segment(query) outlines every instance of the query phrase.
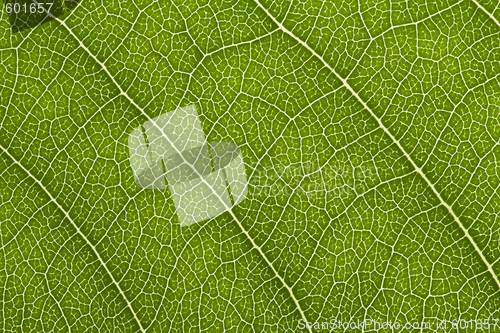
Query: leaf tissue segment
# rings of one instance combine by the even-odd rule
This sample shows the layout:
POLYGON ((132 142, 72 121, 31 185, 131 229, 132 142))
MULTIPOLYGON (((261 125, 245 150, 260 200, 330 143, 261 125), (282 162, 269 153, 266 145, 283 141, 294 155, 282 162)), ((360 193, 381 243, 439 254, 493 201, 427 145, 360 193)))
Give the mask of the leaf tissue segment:
POLYGON ((130 164, 133 170, 137 186, 147 189, 166 189, 168 184, 181 226, 185 226, 217 216, 232 206, 232 201, 237 205, 245 198, 248 192, 248 184, 246 176, 244 163, 239 146, 233 143, 223 142, 207 142, 195 106, 191 105, 159 116, 144 123, 144 132, 141 126, 135 128, 129 136, 129 144, 130 164), (227 189, 228 184, 232 196, 232 200, 227 189))
POLYGON ((348 330, 355 332, 500 332, 500 8, 498 0, 405 1, 401 0, 346 1, 182 0, 160 1, 3 0, 0 29, 0 332, 334 332, 348 330))

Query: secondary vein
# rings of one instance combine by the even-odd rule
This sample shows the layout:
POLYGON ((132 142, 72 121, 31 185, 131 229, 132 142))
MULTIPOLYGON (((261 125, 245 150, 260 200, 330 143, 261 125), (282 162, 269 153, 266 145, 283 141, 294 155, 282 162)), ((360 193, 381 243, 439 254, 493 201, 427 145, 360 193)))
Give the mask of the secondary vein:
POLYGON ((128 307, 132 313, 139 326, 141 331, 145 333, 145 331, 132 306, 130 302, 116 280, 113 275, 109 270, 107 266, 104 261, 95 247, 90 241, 83 233, 76 223, 73 220, 69 214, 59 203, 38 179, 26 168, 15 158, 11 155, 7 149, 0 145, 3 152, 12 159, 14 163, 20 167, 23 171, 27 173, 29 177, 33 179, 43 190, 49 197, 52 202, 56 205, 71 223, 78 233, 85 241, 92 250, 98 259, 100 263, 104 268, 121 295, 125 301, 128 307))
MULTIPOLYGON (((381 120, 368 106, 365 102, 343 77, 338 74, 313 48, 296 36, 290 31, 280 22, 273 16, 269 12, 258 0, 254 0, 255 2, 281 30, 292 38, 308 50, 322 62, 324 66, 330 70, 354 96, 373 117, 384 131, 398 147, 416 170, 429 186, 441 203, 449 212, 466 236, 477 252, 491 274, 498 287, 500 288, 500 281, 498 277, 495 273, 492 266, 488 261, 472 237, 469 233, 467 228, 462 224, 450 205, 448 205, 434 185, 417 165, 406 151, 401 144, 383 124, 381 120)), ((481 8, 500 26, 499 22, 481 6, 474 0, 473 1, 481 8)))
MULTIPOLYGON (((298 300, 295 296, 292 289, 274 267, 263 251, 260 246, 258 246, 239 220, 234 213, 231 208, 226 205, 224 201, 221 202, 226 206, 227 210, 236 222, 242 231, 247 237, 253 246, 258 252, 269 266, 273 272, 287 290, 295 304, 303 320, 307 322, 307 320, 298 300)), ((79 44, 81 48, 85 50, 101 67, 119 90, 121 95, 122 95, 137 109, 148 118, 150 118, 141 107, 122 89, 121 85, 117 82, 104 63, 101 62, 83 43, 73 32, 67 25, 66 22, 56 17, 54 17, 70 34, 79 44)), ((142 331, 145 332, 134 311, 133 313, 135 318, 139 324, 142 331)), ((120 289, 131 310, 133 311, 131 305, 123 293, 120 289)), ((109 273, 109 271, 102 260, 101 261, 109 273)), ((312 329, 308 327, 308 331, 312 333, 312 329)), ((202 181, 203 177, 201 177, 202 181)), ((118 283, 117 285, 119 289, 118 283)))

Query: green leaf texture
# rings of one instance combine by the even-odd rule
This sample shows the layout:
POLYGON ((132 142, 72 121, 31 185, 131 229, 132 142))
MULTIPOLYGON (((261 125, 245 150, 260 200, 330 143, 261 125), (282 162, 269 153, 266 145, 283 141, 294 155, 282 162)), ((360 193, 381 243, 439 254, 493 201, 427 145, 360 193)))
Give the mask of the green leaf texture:
POLYGON ((0 25, 0 332, 300 332, 299 322, 375 320, 383 321, 500 320, 500 197, 500 6, 496 0, 436 1, 372 0, 368 1, 268 0, 109 1, 83 0, 70 12, 35 28, 13 33, 3 4, 0 25), (131 131, 155 116, 192 104, 196 105, 208 142, 234 142, 241 147, 250 184, 247 198, 234 208, 213 219, 181 228, 168 190, 145 190, 136 185, 129 161, 127 141, 131 131))

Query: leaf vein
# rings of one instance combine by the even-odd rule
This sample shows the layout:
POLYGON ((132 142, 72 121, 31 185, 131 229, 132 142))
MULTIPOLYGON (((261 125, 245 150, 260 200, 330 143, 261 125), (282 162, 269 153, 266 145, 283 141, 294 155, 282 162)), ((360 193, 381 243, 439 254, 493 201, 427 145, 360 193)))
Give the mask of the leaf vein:
MULTIPOLYGON (((307 321, 303 311, 298 301, 293 292, 292 288, 288 285, 284 279, 276 270, 274 266, 264 253, 261 247, 256 244, 254 240, 243 226, 230 207, 226 207, 228 211, 238 225, 239 227, 249 240, 254 248, 257 250, 264 260, 269 266, 273 272, 287 290, 295 304, 302 318, 307 321)), ((120 84, 116 81, 114 77, 109 71, 105 64, 100 61, 83 43, 73 32, 65 22, 57 17, 55 18, 70 34, 79 44, 105 72, 119 90, 121 95, 122 95, 138 110, 149 119, 151 118, 146 113, 122 88, 120 84)), ((142 331, 145 332, 145 331, 137 317, 136 313, 133 310, 132 306, 121 290, 119 289, 134 315, 135 318, 139 324, 142 331)), ((98 256, 101 262, 112 278, 115 281, 102 259, 98 256)), ((80 230, 77 229, 80 234, 88 241, 80 230)), ((47 192, 52 199, 53 197, 47 192)), ((93 248, 96 252, 97 256, 98 255, 97 251, 93 248)), ((312 333, 310 328, 307 329, 312 333)), ((58 206, 60 205, 54 200, 58 206)), ((114 283, 120 288, 116 282, 114 283)), ((90 242, 87 243, 92 246, 90 242)), ((65 212, 68 217, 70 216, 65 212)), ((27 170, 23 166, 23 169, 27 170)), ((37 182, 36 178, 34 178, 37 182)))
MULTIPOLYGON (((325 67, 329 69, 356 98, 372 116, 383 130, 398 147, 415 169, 428 185, 439 200, 442 205, 446 208, 464 233, 486 266, 498 287, 500 288, 500 280, 493 270, 493 266, 488 261, 477 244, 469 233, 467 228, 462 223, 452 208, 442 197, 433 184, 411 157, 406 151, 400 143, 383 123, 379 117, 371 110, 365 102, 346 80, 336 72, 334 68, 327 63, 325 59, 318 54, 313 48, 296 36, 274 17, 270 13, 258 0, 254 0, 256 3, 279 28, 304 47, 321 61, 325 67)), ((486 13, 500 26, 500 24, 492 15, 487 12, 486 13)), ((473 0, 477 5, 485 11, 475 0, 473 0)))
POLYGON ((44 185, 26 168, 13 156, 10 153, 2 144, 0 146, 4 153, 12 159, 14 163, 18 165, 27 175, 35 181, 49 197, 50 199, 66 217, 71 223, 78 233, 85 241, 92 250, 97 257, 100 263, 104 268, 126 303, 128 307, 132 313, 142 332, 146 332, 145 331, 139 319, 130 302, 111 272, 109 270, 107 266, 104 261, 95 247, 90 241, 83 233, 78 226, 74 221, 69 214, 59 203, 52 195, 44 185))

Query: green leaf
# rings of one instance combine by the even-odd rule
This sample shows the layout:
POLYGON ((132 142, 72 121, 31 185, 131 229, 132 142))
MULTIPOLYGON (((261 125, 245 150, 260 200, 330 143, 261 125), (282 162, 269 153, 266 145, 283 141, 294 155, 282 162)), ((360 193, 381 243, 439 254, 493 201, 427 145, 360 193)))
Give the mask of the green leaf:
MULTIPOLYGON (((192 1, 142 2, 114 1, 85 1, 33 29, 15 31, 3 4, 0 22, 0 306, 1 331, 32 332, 142 331, 155 332, 263 332, 312 331, 319 326, 370 320, 382 323, 430 323, 433 330, 446 319, 446 331, 458 331, 457 322, 466 332, 499 329, 500 310, 500 143, 500 5, 491 0, 425 2, 421 1, 192 1), (247 198, 219 216, 181 228, 170 191, 138 187, 129 159, 128 137, 134 130, 157 116, 194 103, 208 142, 232 142, 240 147, 249 183, 247 198)), ((385 330, 372 324, 363 331, 385 330)))

